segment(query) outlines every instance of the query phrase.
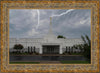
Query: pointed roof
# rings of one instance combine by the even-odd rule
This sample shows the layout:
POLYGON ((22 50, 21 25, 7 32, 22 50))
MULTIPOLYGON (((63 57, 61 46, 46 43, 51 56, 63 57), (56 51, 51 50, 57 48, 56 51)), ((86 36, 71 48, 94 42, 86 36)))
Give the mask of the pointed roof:
POLYGON ((52 38, 50 39, 57 38, 53 33, 52 30, 52 21, 51 23, 52 19, 50 16, 50 24, 48 34, 43 38, 48 38, 48 39, 52 38))

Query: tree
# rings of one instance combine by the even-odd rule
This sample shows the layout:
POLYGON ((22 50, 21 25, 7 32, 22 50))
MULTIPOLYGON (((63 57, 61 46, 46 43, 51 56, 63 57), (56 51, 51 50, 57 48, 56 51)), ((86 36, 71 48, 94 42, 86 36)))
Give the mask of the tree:
POLYGON ((58 38, 65 38, 63 39, 67 38, 61 35, 58 35, 57 39, 58 38))
POLYGON ((86 35, 84 36, 86 37, 82 36, 83 37, 85 38, 83 39, 84 43, 83 46, 82 46, 84 50, 83 53, 83 54, 86 58, 91 59, 91 42, 90 38, 86 35))
POLYGON ((79 48, 84 56, 85 57, 90 60, 91 58, 91 42, 90 38, 86 35, 85 36, 81 36, 82 39, 84 43, 83 44, 75 45, 74 46, 75 48, 79 48))
MULTIPOLYGON (((77 45, 73 45, 73 48, 76 50, 77 49, 77 45)), ((77 51, 75 51, 75 52, 76 52, 77 51)))
POLYGON ((13 48, 14 49, 18 50, 17 51, 17 52, 25 47, 22 46, 24 45, 19 44, 15 44, 13 48))

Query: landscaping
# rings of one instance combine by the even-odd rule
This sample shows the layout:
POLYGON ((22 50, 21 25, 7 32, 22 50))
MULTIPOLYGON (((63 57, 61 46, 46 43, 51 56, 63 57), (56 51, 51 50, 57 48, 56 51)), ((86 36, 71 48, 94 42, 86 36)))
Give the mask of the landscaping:
MULTIPOLYGON (((90 64, 90 62, 88 61, 60 61, 60 63, 65 64, 90 64)), ((42 62, 40 62, 10 62, 10 64, 38 64, 42 62)))
MULTIPOLYGON (((19 59, 17 58, 22 59, 24 58, 25 59, 28 54, 28 61, 31 61, 29 60, 29 55, 30 56, 32 56, 32 57, 32 58, 30 58, 31 59, 37 59, 36 61, 39 60, 37 61, 44 60, 42 61, 49 60, 49 57, 50 57, 50 61, 54 60, 55 59, 63 64, 89 64, 91 61, 91 41, 87 35, 84 36, 86 37, 82 36, 82 41, 83 39, 84 44, 73 45, 72 47, 66 47, 66 49, 64 53, 62 54, 47 54, 52 56, 54 57, 52 57, 46 55, 48 57, 42 56, 46 54, 39 54, 40 53, 36 52, 36 48, 34 46, 33 48, 31 47, 32 48, 28 47, 28 51, 22 52, 24 51, 19 51, 23 49, 23 45, 19 44, 14 45, 14 49, 17 51, 14 51, 10 52, 10 57, 12 57, 16 59, 19 59), (79 61, 78 60, 74 60, 78 58, 74 58, 78 56, 82 56, 86 59, 84 61, 82 58, 82 60, 79 58, 78 57, 79 61), (75 52, 73 50, 73 49, 77 49, 75 50, 79 49, 81 51, 75 52), (63 58, 66 59, 68 60, 61 60, 63 59, 60 57, 65 56, 63 58), (59 56, 61 59, 59 61, 58 58, 59 56), (19 56, 20 57, 15 57, 15 56, 19 56), (69 62, 70 57, 71 58, 71 59, 69 62), (33 57, 33 55, 35 57, 33 58, 33 57), (75 56, 73 57, 70 56, 75 56), (38 58, 37 56, 38 55, 38 58), (23 57, 24 56, 26 57, 23 57)), ((15 64, 13 63, 20 64, 36 64, 34 63, 39 64, 39 62, 10 62, 10 64, 15 64)), ((60 35, 59 37, 61 37, 60 35)))
POLYGON ((10 62, 10 64, 39 64, 39 62, 10 62))
POLYGON ((59 61, 63 64, 89 64, 91 62, 87 61, 77 61, 71 60, 73 61, 59 61))
POLYGON ((24 53, 18 52, 10 52, 10 55, 39 55, 39 53, 38 53, 34 52, 36 53, 30 52, 22 52, 24 53))

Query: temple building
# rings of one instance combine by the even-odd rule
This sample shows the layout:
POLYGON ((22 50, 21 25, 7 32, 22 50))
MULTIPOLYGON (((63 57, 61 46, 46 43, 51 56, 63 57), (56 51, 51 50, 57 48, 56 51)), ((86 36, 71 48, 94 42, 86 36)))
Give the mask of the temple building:
POLYGON ((81 38, 56 38, 58 37, 54 35, 52 31, 52 27, 51 18, 50 19, 50 26, 48 34, 46 35, 42 38, 18 38, 20 39, 15 38, 11 38, 9 39, 10 41, 10 51, 14 51, 13 47, 14 47, 15 44, 22 44, 24 48, 22 50, 23 52, 27 52, 28 51, 28 47, 29 48, 33 51, 35 47, 35 51, 40 54, 62 54, 66 51, 66 47, 70 48, 74 45, 79 44, 83 44, 83 42, 81 38))

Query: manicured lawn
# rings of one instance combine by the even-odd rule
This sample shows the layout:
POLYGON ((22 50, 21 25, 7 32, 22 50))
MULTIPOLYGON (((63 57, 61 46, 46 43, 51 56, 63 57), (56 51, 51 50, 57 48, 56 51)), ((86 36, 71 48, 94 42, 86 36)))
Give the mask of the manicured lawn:
MULTIPOLYGON (((90 62, 88 61, 59 61, 63 64, 90 64, 90 62)), ((41 62, 10 62, 10 64, 39 64, 41 62)))
POLYGON ((89 64, 91 62, 87 61, 59 61, 63 64, 89 64))
POLYGON ((39 64, 39 62, 10 62, 10 64, 39 64))

